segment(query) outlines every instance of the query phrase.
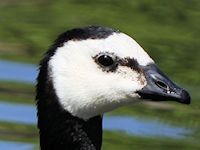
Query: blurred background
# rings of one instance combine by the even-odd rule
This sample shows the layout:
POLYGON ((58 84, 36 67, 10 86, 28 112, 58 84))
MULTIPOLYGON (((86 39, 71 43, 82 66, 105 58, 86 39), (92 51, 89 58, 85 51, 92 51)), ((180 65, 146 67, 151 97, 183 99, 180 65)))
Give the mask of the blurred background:
POLYGON ((165 73, 171 78, 179 84, 188 89, 192 97, 192 104, 188 106, 172 102, 163 102, 155 103, 151 102, 141 103, 132 106, 120 108, 106 115, 104 122, 103 150, 115 149, 131 150, 129 149, 150 150, 175 150, 179 149, 186 150, 200 150, 200 57, 200 0, 170 0, 166 1, 156 0, 94 0, 59 0, 55 1, 51 0, 0 0, 0 150, 26 150, 39 149, 38 131, 36 125, 35 98, 35 79, 37 75, 37 65, 43 54, 48 48, 59 34, 71 28, 92 25, 101 25, 115 28, 132 36, 151 56, 165 73))

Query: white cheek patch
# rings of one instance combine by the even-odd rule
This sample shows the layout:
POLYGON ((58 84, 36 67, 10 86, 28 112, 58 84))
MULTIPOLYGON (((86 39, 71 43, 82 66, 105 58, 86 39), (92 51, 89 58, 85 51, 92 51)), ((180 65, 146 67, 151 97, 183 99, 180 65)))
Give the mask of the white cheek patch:
POLYGON ((134 88, 137 89, 138 87, 138 90, 142 89, 147 83, 145 76, 142 72, 135 71, 129 67, 120 66, 117 70, 117 74, 119 74, 119 76, 124 78, 127 79, 131 80, 131 81, 135 83, 133 84, 139 86, 134 88))
POLYGON ((91 39, 79 41, 69 41, 65 43, 63 47, 59 47, 51 58, 49 64, 50 76, 52 80, 54 88, 58 97, 59 101, 64 109, 68 111, 73 115, 85 119, 98 115, 102 114, 115 108, 126 104, 135 102, 138 98, 138 94, 134 93, 138 90, 142 89, 146 84, 145 77, 141 74, 125 66, 120 66, 116 72, 103 72, 95 62, 93 59, 94 56, 101 52, 105 52, 105 51, 116 54, 119 57, 124 58, 128 57, 136 59, 140 65, 147 65, 153 61, 143 49, 132 39, 126 35, 121 33, 116 33, 105 39, 91 39))

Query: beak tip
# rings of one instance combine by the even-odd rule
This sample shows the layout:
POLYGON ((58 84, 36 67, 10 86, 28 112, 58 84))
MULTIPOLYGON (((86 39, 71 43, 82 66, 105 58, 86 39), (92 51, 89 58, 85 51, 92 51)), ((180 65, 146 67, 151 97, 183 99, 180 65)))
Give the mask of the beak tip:
POLYGON ((183 89, 181 93, 181 95, 180 102, 184 104, 190 104, 191 103, 191 99, 190 95, 187 91, 183 89))
POLYGON ((147 83, 147 85, 137 92, 140 95, 141 99, 148 99, 154 101, 167 101, 169 100, 178 102, 184 104, 190 104, 191 102, 191 98, 189 93, 184 89, 178 86, 169 79, 165 74, 160 71, 158 67, 154 64, 149 64, 143 68, 145 77, 146 77, 147 83))

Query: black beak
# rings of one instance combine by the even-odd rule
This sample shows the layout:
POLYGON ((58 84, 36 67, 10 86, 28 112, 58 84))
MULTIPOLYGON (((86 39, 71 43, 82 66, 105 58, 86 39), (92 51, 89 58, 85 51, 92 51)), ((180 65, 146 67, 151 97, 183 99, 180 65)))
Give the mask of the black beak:
POLYGON ((175 84, 163 73, 161 71, 155 64, 153 64, 143 67, 142 68, 143 71, 147 80, 147 84, 142 90, 138 91, 138 93, 141 97, 143 99, 148 99, 154 101, 164 101, 171 100, 179 102, 185 104, 190 104, 190 96, 188 92, 184 89, 179 87, 175 84))

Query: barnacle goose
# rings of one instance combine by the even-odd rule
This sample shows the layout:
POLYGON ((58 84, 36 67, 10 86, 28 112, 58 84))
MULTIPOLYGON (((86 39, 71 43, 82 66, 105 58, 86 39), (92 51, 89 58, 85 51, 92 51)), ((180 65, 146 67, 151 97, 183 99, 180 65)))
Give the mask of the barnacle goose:
POLYGON ((38 115, 38 125, 40 136, 40 146, 42 150, 100 150, 102 141, 102 118, 104 113, 119 107, 144 100, 151 100, 155 101, 166 100, 173 100, 186 104, 190 104, 190 97, 187 91, 179 87, 175 84, 164 74, 161 71, 150 57, 136 41, 127 35, 117 30, 105 27, 95 26, 88 26, 90 27, 78 28, 67 31, 60 35, 46 53, 40 63, 39 74, 37 79, 36 96, 38 115))

